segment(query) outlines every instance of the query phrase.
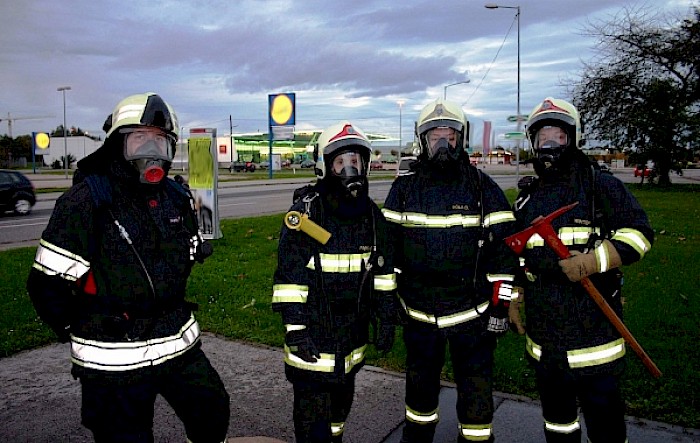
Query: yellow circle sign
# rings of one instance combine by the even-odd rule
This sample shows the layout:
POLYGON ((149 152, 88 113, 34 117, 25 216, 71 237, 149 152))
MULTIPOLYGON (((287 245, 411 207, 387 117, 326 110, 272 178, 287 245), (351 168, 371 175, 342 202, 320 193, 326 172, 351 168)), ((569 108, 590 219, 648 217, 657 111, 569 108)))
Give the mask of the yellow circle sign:
POLYGON ((49 146, 50 140, 48 134, 44 133, 39 133, 36 135, 35 142, 36 146, 40 149, 45 149, 49 146))
POLYGON ((273 100, 271 108, 271 116, 275 123, 279 125, 283 125, 287 123, 292 116, 293 109, 293 105, 289 97, 285 94, 281 94, 276 96, 273 100))

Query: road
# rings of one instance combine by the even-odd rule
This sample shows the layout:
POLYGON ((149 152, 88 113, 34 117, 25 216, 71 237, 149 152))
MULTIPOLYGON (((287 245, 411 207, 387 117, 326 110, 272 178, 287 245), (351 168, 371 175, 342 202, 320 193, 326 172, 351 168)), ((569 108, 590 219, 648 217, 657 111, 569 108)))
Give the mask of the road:
MULTIPOLYGON (((237 182, 223 181, 219 183, 218 203, 220 218, 237 218, 280 213, 286 211, 291 204, 293 190, 313 180, 309 178, 303 179, 277 180, 271 181, 265 180, 246 182, 237 182)), ((0 218, 0 250, 36 245, 48 221, 59 193, 38 194, 39 200, 30 215, 24 216, 7 215, 0 218)), ((370 181, 370 195, 376 202, 383 202, 391 186, 392 178, 374 180, 370 181)), ((508 172, 493 168, 486 170, 502 189, 515 188, 515 176, 512 172, 512 167, 508 172)), ((673 183, 696 183, 700 181, 700 170, 687 170, 683 177, 672 176, 673 183)), ((615 175, 624 182, 634 182, 640 179, 633 177, 631 169, 615 170, 615 175)))

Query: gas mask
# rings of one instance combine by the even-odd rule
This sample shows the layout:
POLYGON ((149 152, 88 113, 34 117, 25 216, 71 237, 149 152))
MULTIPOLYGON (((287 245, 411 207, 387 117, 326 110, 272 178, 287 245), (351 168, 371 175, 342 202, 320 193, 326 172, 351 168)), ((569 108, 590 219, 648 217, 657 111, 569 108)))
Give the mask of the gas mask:
POLYGON ((329 166, 330 172, 329 177, 333 181, 337 183, 347 197, 356 198, 366 193, 367 188, 366 171, 366 165, 364 160, 359 152, 351 151, 346 151, 334 156, 329 166))
POLYGON ((561 168, 564 154, 569 145, 569 136, 566 130, 557 126, 542 126, 534 135, 533 142, 536 159, 535 164, 536 173, 553 173, 561 168))
POLYGON ((436 165, 445 166, 451 164, 455 164, 459 157, 459 152, 456 146, 459 133, 452 128, 444 127, 437 127, 426 132, 426 143, 429 147, 429 160, 436 165))
POLYGON ((536 150, 536 156, 538 160, 545 168, 549 168, 554 166, 557 162, 561 156, 566 147, 555 143, 550 141, 548 141, 536 150))
POLYGON ((139 181, 144 184, 154 185, 160 183, 166 176, 172 163, 174 155, 174 143, 172 138, 159 129, 150 127, 139 127, 135 128, 120 129, 120 132, 124 134, 124 159, 138 171, 139 175, 139 181))
POLYGON ((431 155, 430 160, 441 164, 456 160, 456 149, 450 145, 446 139, 440 138, 431 148, 431 155))

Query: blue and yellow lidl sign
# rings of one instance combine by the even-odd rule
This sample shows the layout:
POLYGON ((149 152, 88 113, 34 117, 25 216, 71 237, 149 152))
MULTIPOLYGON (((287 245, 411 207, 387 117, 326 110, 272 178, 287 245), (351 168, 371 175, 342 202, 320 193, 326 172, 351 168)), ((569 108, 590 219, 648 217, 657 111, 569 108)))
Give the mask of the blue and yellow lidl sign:
POLYGON ((34 150, 37 155, 41 155, 48 154, 48 149, 50 145, 50 138, 48 133, 42 132, 32 132, 32 141, 34 148, 34 150))
POLYGON ((280 94, 271 94, 268 96, 269 102, 269 126, 276 126, 295 125, 295 93, 282 93, 280 94))

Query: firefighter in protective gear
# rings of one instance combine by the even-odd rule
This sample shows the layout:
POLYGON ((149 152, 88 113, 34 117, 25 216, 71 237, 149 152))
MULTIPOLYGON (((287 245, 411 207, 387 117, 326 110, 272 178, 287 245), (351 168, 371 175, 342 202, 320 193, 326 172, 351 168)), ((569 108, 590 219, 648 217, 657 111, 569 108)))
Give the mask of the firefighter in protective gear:
POLYGON ((199 326, 193 315, 193 304, 185 301, 187 280, 195 261, 203 261, 212 251, 199 232, 190 195, 184 188, 165 176, 175 153, 178 125, 173 109, 158 94, 146 93, 128 97, 119 103, 105 123, 106 140, 98 150, 78 163, 80 173, 73 186, 58 199, 50 220, 41 238, 27 284, 28 292, 39 315, 63 341, 70 341, 73 377, 80 379, 82 390, 82 424, 92 431, 96 442, 153 442, 153 414, 156 395, 161 394, 183 421, 188 441, 217 443, 225 440, 229 422, 229 397, 219 376, 201 349, 199 326))
POLYGON ((298 443, 316 442, 320 443, 341 442, 345 423, 353 402, 355 377, 363 365, 369 340, 369 325, 378 319, 376 349, 389 352, 393 344, 398 304, 396 296, 396 281, 387 236, 387 224, 376 204, 369 198, 367 176, 371 147, 368 139, 360 129, 348 122, 341 122, 325 129, 320 135, 314 154, 317 182, 295 192, 295 201, 282 227, 279 244, 278 266, 274 276, 272 308, 280 313, 285 327, 285 370, 287 379, 293 384, 295 437, 298 443), (299 223, 315 224, 312 229, 296 228, 299 223))
POLYGON ((396 178, 381 210, 392 226, 396 266, 398 270, 398 292, 404 320, 404 339, 407 351, 406 404, 406 421, 402 443, 431 442, 439 419, 438 401, 441 373, 448 343, 458 391, 457 413, 460 426, 458 441, 493 441, 492 422, 494 407, 492 393, 493 357, 497 335, 507 330, 509 301, 513 295, 512 286, 517 260, 501 239, 513 232, 514 216, 503 192, 492 179, 471 165, 467 156, 469 125, 461 106, 448 101, 438 100, 424 107, 418 119, 416 135, 421 151, 409 174, 396 178))
POLYGON ((625 345, 621 337, 578 281, 588 276, 618 315, 622 317, 621 288, 623 275, 618 267, 640 260, 649 250, 653 240, 653 233, 645 212, 619 179, 609 174, 601 174, 579 148, 583 143, 580 117, 574 106, 562 99, 546 98, 532 110, 527 126, 527 134, 536 158, 535 166, 538 178, 522 187, 514 207, 519 230, 528 227, 534 219, 577 201, 579 205, 552 221, 553 228, 572 253, 572 257, 561 261, 539 236, 530 238, 521 258, 525 272, 521 282, 525 292, 525 312, 527 320, 526 348, 529 359, 534 365, 543 410, 544 426, 547 442, 581 442, 577 399, 583 410, 589 442, 626 442, 625 409, 619 386, 624 364, 625 345))

